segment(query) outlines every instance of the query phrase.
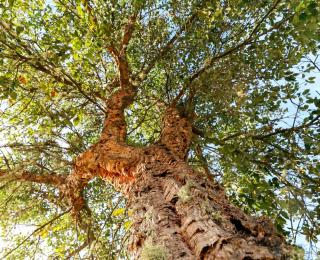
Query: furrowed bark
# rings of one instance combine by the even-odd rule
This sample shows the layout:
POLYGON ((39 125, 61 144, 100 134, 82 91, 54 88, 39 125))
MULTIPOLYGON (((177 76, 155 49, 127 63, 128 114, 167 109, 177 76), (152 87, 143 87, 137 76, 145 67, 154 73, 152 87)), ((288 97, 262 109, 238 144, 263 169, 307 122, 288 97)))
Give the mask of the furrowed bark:
POLYGON ((142 162, 138 169, 136 177, 137 181, 128 194, 130 206, 133 210, 133 233, 130 248, 133 252, 134 257, 138 259, 140 255, 147 256, 153 250, 157 250, 158 256, 165 255, 169 259, 281 259, 287 253, 287 249, 281 236, 277 235, 270 221, 265 218, 253 218, 246 215, 240 210, 229 203, 222 188, 218 185, 211 182, 201 174, 194 172, 185 162, 177 161, 163 149, 155 148, 145 151, 148 158, 154 158, 142 162))
POLYGON ((277 234, 271 222, 266 218, 254 218, 246 215, 241 210, 230 204, 222 188, 216 183, 202 174, 194 171, 184 160, 191 141, 192 127, 185 118, 181 117, 174 108, 169 108, 164 118, 160 144, 144 148, 140 155, 133 173, 134 179, 129 189, 123 190, 128 199, 128 205, 133 211, 132 235, 129 248, 134 259, 152 259, 155 255, 161 259, 282 259, 289 251, 282 237, 277 234))
POLYGON ((167 149, 171 151, 172 154, 180 159, 184 159, 186 157, 188 150, 190 146, 192 135, 192 127, 187 118, 181 117, 179 113, 176 109, 171 107, 167 109, 163 119, 163 123, 160 140, 160 143, 164 145, 167 149))
POLYGON ((107 114, 104 127, 99 142, 95 144, 88 150, 79 156, 75 160, 73 172, 67 177, 63 190, 64 196, 68 198, 73 207, 73 211, 76 215, 81 209, 85 207, 85 201, 82 195, 83 190, 90 180, 96 177, 101 177, 110 181, 116 186, 126 183, 130 183, 133 178, 131 167, 139 155, 139 151, 134 151, 136 149, 125 144, 126 132, 126 125, 124 117, 124 108, 131 102, 132 102, 126 92, 120 89, 113 95, 108 104, 107 114))
MULTIPOLYGON (((84 205, 80 191, 92 177, 97 176, 109 181, 128 198, 128 206, 133 212, 131 229, 132 233, 129 246, 133 259, 151 259, 156 256, 162 259, 283 259, 289 250, 286 246, 283 238, 277 234, 271 222, 266 218, 254 218, 246 215, 241 210, 230 204, 222 188, 216 183, 205 175, 194 171, 185 160, 192 136, 192 128, 188 120, 180 115, 176 109, 168 108, 164 117, 160 140, 157 144, 143 148, 134 148, 125 144, 124 139, 125 135, 114 135, 117 129, 125 129, 125 125, 119 124, 115 121, 107 121, 109 128, 105 128, 100 141, 76 160, 74 171, 67 183, 73 184, 69 186, 69 198, 73 198, 72 204, 78 206, 77 211, 84 205)), ((122 112, 124 108, 119 101, 115 106, 110 105, 110 109, 114 109, 122 112)), ((121 96, 121 90, 115 94, 121 96)))
POLYGON ((73 174, 69 175, 64 186, 64 194, 73 206, 73 210, 74 214, 78 214, 85 206, 85 201, 82 194, 84 188, 92 178, 99 176, 108 180, 113 180, 113 184, 116 186, 126 183, 130 183, 133 178, 131 171, 131 167, 132 161, 135 161, 138 154, 135 150, 124 143, 127 135, 124 111, 133 101, 136 94, 136 89, 131 83, 130 71, 126 55, 126 49, 133 32, 136 15, 133 15, 124 29, 123 39, 119 51, 113 44, 107 47, 114 59, 118 68, 119 78, 115 82, 114 87, 118 85, 119 89, 115 91, 107 101, 107 110, 103 128, 99 142, 78 157, 75 162, 73 174))

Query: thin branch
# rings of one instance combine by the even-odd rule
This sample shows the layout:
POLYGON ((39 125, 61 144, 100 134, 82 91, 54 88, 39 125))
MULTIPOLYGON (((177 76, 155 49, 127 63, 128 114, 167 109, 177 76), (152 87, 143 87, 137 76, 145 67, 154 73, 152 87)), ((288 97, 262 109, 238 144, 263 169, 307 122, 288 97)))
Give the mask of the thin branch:
POLYGON ((250 136, 254 139, 258 139, 258 140, 266 138, 282 133, 292 132, 296 132, 300 130, 308 127, 311 126, 320 119, 320 115, 319 115, 314 118, 314 119, 309 122, 305 124, 300 125, 300 126, 288 128, 281 128, 277 129, 274 131, 270 133, 264 135, 256 136, 250 136))
POLYGON ((313 64, 316 69, 320 72, 320 68, 316 62, 316 60, 314 61, 308 57, 306 57, 307 60, 313 64))
POLYGON ((130 16, 129 20, 124 29, 124 33, 123 38, 122 40, 120 50, 121 48, 120 54, 121 52, 125 54, 126 52, 127 47, 132 37, 133 32, 134 30, 134 26, 136 21, 137 15, 137 13, 136 13, 131 16, 130 16))
POLYGON ((246 46, 251 43, 254 39, 258 38, 277 28, 291 17, 290 15, 288 18, 284 19, 277 23, 270 29, 261 34, 260 34, 255 37, 253 37, 255 33, 259 30, 259 28, 261 25, 266 19, 276 8, 281 1, 282 0, 277 0, 274 4, 268 11, 259 21, 246 39, 241 42, 237 45, 217 55, 206 60, 201 68, 191 75, 190 77, 186 79, 186 82, 176 97, 173 102, 173 104, 176 104, 180 98, 184 95, 185 91, 191 86, 194 81, 210 68, 211 68, 215 61, 227 56, 232 53, 246 46))
POLYGON ((66 178, 60 175, 54 174, 42 174, 44 175, 35 174, 25 171, 20 172, 16 173, 17 174, 11 172, 11 173, 6 171, 0 170, 0 182, 5 181, 9 181, 13 180, 24 181, 34 182, 44 184, 49 184, 58 187, 62 185, 65 182, 66 178))
POLYGON ((154 57, 146 68, 144 68, 138 73, 137 78, 138 81, 142 81, 146 78, 148 74, 158 61, 162 59, 172 48, 174 44, 185 31, 188 30, 191 25, 197 16, 197 12, 196 12, 191 15, 176 33, 160 50, 156 56, 154 57))
POLYGON ((207 175, 208 179, 214 182, 215 182, 214 176, 215 177, 217 176, 211 173, 209 164, 203 153, 202 148, 198 144, 197 147, 195 149, 196 154, 199 158, 202 166, 204 170, 206 175, 207 175))
POLYGON ((93 7, 91 5, 89 0, 83 0, 83 3, 87 13, 88 13, 89 17, 91 17, 93 22, 96 25, 94 26, 98 26, 97 18, 96 17, 94 13, 93 7))
MULTIPOLYGON (((294 132, 298 132, 298 131, 311 126, 315 123, 320 120, 320 114, 313 119, 307 123, 305 123, 295 127, 285 128, 280 128, 276 129, 272 132, 262 135, 256 135, 255 133, 251 132, 238 132, 218 140, 221 144, 229 140, 233 139, 237 137, 249 137, 256 140, 260 140, 276 135, 281 134, 294 132)), ((192 128, 194 134, 196 134, 204 138, 207 134, 205 132, 195 127, 192 128)), ((258 129, 254 132, 261 130, 264 130, 262 129, 258 129)), ((210 140, 213 141, 213 139, 210 140)))
POLYGON ((0 41, 10 49, 15 52, 16 57, 21 59, 35 69, 45 73, 49 75, 59 82, 77 88, 81 95, 95 105, 101 110, 105 113, 105 109, 100 106, 96 101, 84 92, 80 83, 73 79, 70 75, 65 72, 60 67, 59 69, 64 76, 59 75, 55 72, 48 68, 43 64, 40 61, 47 63, 55 67, 55 65, 49 62, 38 54, 35 54, 32 50, 31 52, 31 47, 23 43, 21 39, 14 33, 10 30, 10 26, 0 20, 0 25, 4 30, 6 32, 12 37, 9 38, 14 38, 18 42, 18 46, 12 46, 4 41, 0 41), (35 56, 36 58, 24 56, 17 51, 15 47, 19 47, 19 45, 23 48, 24 52, 25 50, 29 56, 35 56))
POLYGON ((73 251, 67 256, 66 255, 66 259, 70 259, 74 256, 79 253, 85 248, 89 245, 90 245, 89 240, 86 240, 85 242, 76 249, 73 251))
POLYGON ((4 259, 12 253, 27 241, 31 237, 39 231, 46 227, 47 226, 53 223, 53 222, 61 217, 67 213, 71 211, 71 208, 64 212, 63 212, 52 219, 39 227, 39 228, 36 229, 29 235, 23 240, 14 248, 4 255, 3 258, 4 259))

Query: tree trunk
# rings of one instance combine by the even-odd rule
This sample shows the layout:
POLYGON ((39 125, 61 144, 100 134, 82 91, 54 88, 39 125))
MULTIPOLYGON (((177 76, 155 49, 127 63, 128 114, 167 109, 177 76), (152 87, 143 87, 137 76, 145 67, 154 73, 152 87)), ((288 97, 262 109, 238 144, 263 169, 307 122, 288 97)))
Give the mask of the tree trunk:
MULTIPOLYGON (((216 183, 206 175, 195 171, 186 163, 186 156, 191 142, 192 134, 191 124, 173 108, 168 108, 164 116, 162 130, 159 142, 153 145, 141 148, 132 147, 125 144, 124 139, 125 133, 123 121, 111 120, 106 120, 109 124, 102 134, 101 140, 76 160, 74 173, 68 178, 65 190, 69 191, 67 195, 75 206, 75 212, 79 211, 84 206, 80 191, 89 179, 97 175, 109 181, 128 198, 128 206, 132 211, 132 233, 129 245, 129 249, 134 259, 236 259, 284 259, 289 251, 282 237, 277 234, 271 222, 266 218, 255 218, 247 216, 239 209, 229 203, 221 186, 216 183)), ((109 113, 111 119, 115 118, 117 113, 109 113)))
POLYGON ((125 192, 128 199, 128 205, 133 213, 132 235, 129 248, 133 255, 134 259, 271 259, 283 259, 287 251, 282 238, 275 231, 270 221, 265 218, 253 218, 246 215, 240 210, 229 203, 222 188, 218 184, 214 183, 203 174, 194 171, 184 161, 175 159, 166 148, 159 146, 153 146, 145 149, 134 173, 135 180, 125 192))

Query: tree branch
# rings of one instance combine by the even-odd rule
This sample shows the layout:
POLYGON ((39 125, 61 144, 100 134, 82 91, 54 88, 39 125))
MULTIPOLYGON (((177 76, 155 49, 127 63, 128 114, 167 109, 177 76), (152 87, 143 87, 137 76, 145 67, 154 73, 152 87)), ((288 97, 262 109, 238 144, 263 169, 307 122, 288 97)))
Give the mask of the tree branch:
POLYGON ((151 61, 147 67, 143 68, 137 75, 136 77, 138 81, 143 81, 147 76, 151 70, 159 60, 160 60, 171 50, 174 45, 174 44, 185 31, 188 30, 192 23, 195 19, 197 16, 197 12, 196 12, 191 15, 171 39, 162 47, 158 53, 151 61))
POLYGON ((42 184, 47 184, 59 187, 65 182, 66 178, 63 176, 55 174, 45 174, 41 175, 32 173, 25 171, 19 172, 16 174, 11 171, 6 171, 0 170, 0 182, 3 181, 8 181, 12 180, 23 181, 34 182, 42 184))
POLYGON ((123 38, 121 43, 120 52, 126 53, 127 47, 132 37, 133 32, 134 30, 134 26, 136 21, 137 15, 137 13, 136 13, 129 17, 129 20, 127 24, 124 29, 124 33, 123 38))
POLYGON ((259 30, 259 28, 261 25, 266 19, 276 8, 281 1, 282 0, 277 0, 274 4, 268 11, 258 22, 251 32, 248 37, 241 42, 235 46, 215 56, 210 58, 205 61, 201 68, 200 68, 188 78, 186 79, 185 83, 173 102, 173 104, 176 104, 180 98, 184 95, 185 91, 191 86, 194 81, 210 68, 213 66, 214 62, 222 58, 227 56, 232 53, 246 46, 251 43, 254 39, 258 38, 277 28, 286 21, 290 18, 290 16, 287 18, 277 23, 270 29, 263 33, 258 35, 255 37, 253 37, 255 33, 259 30))
MULTIPOLYGON (((237 132, 233 134, 223 138, 219 140, 214 140, 223 143, 227 141, 240 136, 243 137, 249 137, 256 140, 262 140, 275 135, 287 133, 298 132, 298 131, 311 126, 315 123, 320 120, 320 114, 313 119, 307 123, 305 123, 295 127, 285 128, 279 128, 269 133, 265 134, 258 135, 252 132, 237 132)), ((193 133, 198 135, 204 138, 206 137, 206 133, 203 131, 195 127, 192 128, 193 133)), ((258 129, 253 132, 256 132, 265 129, 261 128, 263 129, 258 129)), ((210 139, 211 138, 207 139, 210 140, 210 139)))
POLYGON ((298 131, 307 127, 311 126, 320 119, 320 115, 317 116, 309 122, 296 127, 286 128, 281 128, 277 129, 274 131, 270 133, 264 135, 250 136, 254 139, 259 139, 257 140, 268 138, 268 137, 283 133, 297 132, 298 131))
POLYGON ((174 107, 169 107, 164 114, 163 123, 160 136, 160 143, 167 147, 177 159, 184 160, 190 147, 192 135, 192 128, 191 124, 187 118, 179 114, 178 110, 174 107))
POLYGON ((4 255, 3 258, 4 259, 12 253, 27 241, 31 237, 39 231, 46 227, 47 226, 51 224, 58 219, 67 213, 71 211, 71 208, 64 212, 63 212, 55 217, 49 221, 45 223, 38 228, 36 229, 29 235, 23 240, 14 248, 4 255))
POLYGON ((15 57, 21 59, 33 68, 46 74, 52 77, 57 81, 64 84, 74 87, 79 91, 82 96, 98 107, 101 111, 106 112, 104 108, 99 105, 96 100, 95 100, 83 91, 81 84, 75 80, 67 73, 60 68, 62 75, 56 72, 44 65, 44 63, 49 63, 47 64, 54 65, 49 62, 44 58, 38 54, 34 53, 31 49, 31 47, 26 45, 16 34, 11 31, 9 26, 0 20, 0 25, 3 29, 11 38, 16 40, 23 49, 28 55, 29 57, 21 54, 13 47, 5 41, 1 40, 2 44, 3 44, 13 51, 17 57, 15 57))
POLYGON ((111 96, 107 101, 107 115, 105 119, 104 126, 101 136, 101 140, 109 140, 113 139, 114 141, 123 143, 126 139, 127 133, 125 118, 124 113, 124 109, 129 106, 133 102, 137 92, 136 85, 132 85, 131 74, 129 66, 126 55, 126 50, 133 33, 135 23, 137 14, 133 14, 130 18, 124 29, 124 33, 123 38, 121 42, 120 51, 112 44, 106 47, 113 57, 115 61, 119 71, 119 81, 112 82, 114 86, 115 85, 120 84, 120 89, 115 92, 111 96))
POLYGON ((131 80, 130 73, 131 75, 130 70, 127 59, 126 54, 127 47, 132 37, 132 36, 137 15, 137 13, 136 13, 129 17, 129 21, 128 22, 124 28, 123 38, 120 45, 119 50, 117 49, 115 45, 111 43, 108 47, 107 45, 107 50, 110 52, 114 59, 117 65, 119 72, 119 78, 120 86, 122 89, 129 88, 129 89, 133 87, 130 81, 131 80))
POLYGON ((70 259, 75 256, 75 255, 79 253, 85 248, 90 245, 89 240, 86 240, 86 241, 73 251, 66 256, 66 259, 70 259))

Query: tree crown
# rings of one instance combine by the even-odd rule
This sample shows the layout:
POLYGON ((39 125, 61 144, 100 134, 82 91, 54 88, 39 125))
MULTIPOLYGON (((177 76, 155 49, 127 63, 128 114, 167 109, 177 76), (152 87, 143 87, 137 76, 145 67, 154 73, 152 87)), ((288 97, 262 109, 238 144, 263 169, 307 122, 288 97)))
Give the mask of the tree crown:
MULTIPOLYGON (((77 233, 76 227, 71 225, 67 207, 56 208, 59 200, 56 189, 44 184, 14 181, 26 171, 39 175, 55 174, 65 177, 71 172, 74 158, 99 140, 110 97, 121 88, 130 85, 134 91, 134 99, 125 110, 127 128, 125 139, 128 145, 143 146, 157 142, 160 136, 162 115, 167 107, 176 106, 183 116, 192 122, 194 135, 187 160, 196 168, 204 172, 211 172, 218 181, 222 183, 235 203, 250 213, 269 215, 274 220, 279 231, 289 236, 292 242, 296 242, 297 234, 301 233, 315 243, 319 234, 319 203, 320 99, 314 85, 320 66, 317 59, 319 51, 319 3, 314 0, 280 0, 258 1, 247 0, 193 1, 150 1, 132 0, 124 1, 72 0, 8 0, 0 3, 0 69, 1 135, 0 178, 1 224, 4 234, 19 224, 46 224, 26 242, 17 235, 6 252, 18 255, 23 253, 24 246, 31 246, 35 250, 44 250, 37 242, 37 234, 46 241, 47 248, 55 248, 50 254, 65 255, 86 240, 86 232, 78 231, 78 241, 73 241, 69 233, 77 233)), ((93 229, 103 234, 94 248, 100 255, 117 254, 122 250, 123 235, 130 226, 122 197, 99 180, 93 180, 85 190, 85 196, 94 216, 93 229)))

